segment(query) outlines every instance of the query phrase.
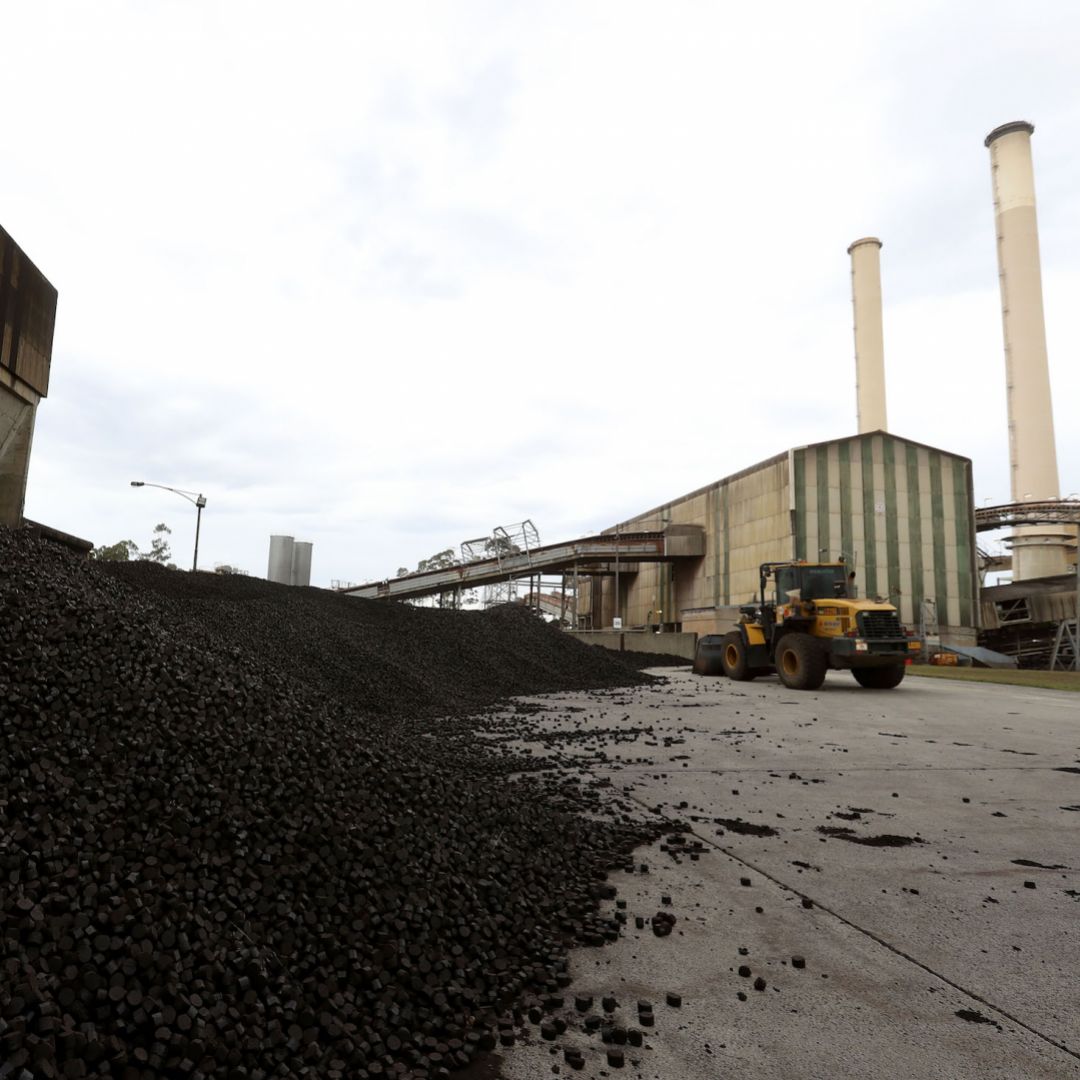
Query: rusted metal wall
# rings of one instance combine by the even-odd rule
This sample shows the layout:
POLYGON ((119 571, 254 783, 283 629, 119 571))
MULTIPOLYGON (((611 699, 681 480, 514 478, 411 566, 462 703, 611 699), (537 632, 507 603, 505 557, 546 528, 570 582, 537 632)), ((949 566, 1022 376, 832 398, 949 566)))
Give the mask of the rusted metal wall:
POLYGON ((0 367, 42 397, 47 396, 57 303, 57 291, 18 246, 6 231, 0 226, 0 367))

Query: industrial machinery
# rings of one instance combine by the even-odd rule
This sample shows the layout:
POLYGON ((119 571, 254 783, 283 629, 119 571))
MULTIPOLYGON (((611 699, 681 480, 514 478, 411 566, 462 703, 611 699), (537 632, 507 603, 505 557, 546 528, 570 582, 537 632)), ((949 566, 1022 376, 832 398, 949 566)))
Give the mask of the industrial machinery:
POLYGON ((693 670, 697 675, 725 675, 740 682, 775 672, 790 689, 813 690, 821 687, 828 669, 850 669, 860 686, 876 689, 892 689, 902 681, 909 658, 920 650, 921 642, 901 626, 895 606, 886 602, 854 599, 847 563, 791 562, 767 562, 760 566, 760 598, 739 608, 742 616, 736 629, 724 635, 705 635, 698 641, 693 670), (770 580, 774 591, 767 598, 770 580))

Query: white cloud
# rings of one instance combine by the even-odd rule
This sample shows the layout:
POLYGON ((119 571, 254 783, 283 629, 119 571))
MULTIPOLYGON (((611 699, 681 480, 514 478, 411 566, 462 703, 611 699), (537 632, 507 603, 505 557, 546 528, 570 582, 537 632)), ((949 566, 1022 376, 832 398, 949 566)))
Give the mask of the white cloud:
POLYGON ((269 533, 289 531, 315 541, 314 580, 376 578, 501 523, 532 517, 551 541, 602 526, 795 445, 855 430, 847 243, 869 232, 883 237, 886 350, 893 431, 973 456, 979 497, 1008 495, 1004 392, 986 130, 1021 115, 1033 120, 1062 493, 1080 486, 1080 447, 1063 403, 1077 399, 1079 167, 1074 152, 1080 17, 1064 4, 1033 7, 1024 25, 1005 4, 885 5, 408 4, 183 2, 53 3, 4 5, 5 57, 0 92, 20 105, 5 117, 7 164, 0 176, 0 219, 61 291, 52 393, 40 411, 27 513, 98 541, 144 537, 157 519, 171 522, 177 554, 193 540, 193 511, 165 493, 132 492, 130 478, 206 491, 202 557, 263 573, 269 533))

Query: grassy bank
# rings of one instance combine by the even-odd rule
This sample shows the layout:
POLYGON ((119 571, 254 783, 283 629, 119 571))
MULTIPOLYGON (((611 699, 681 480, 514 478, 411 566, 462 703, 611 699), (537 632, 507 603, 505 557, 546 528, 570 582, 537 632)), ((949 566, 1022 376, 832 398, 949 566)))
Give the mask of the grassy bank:
POLYGON ((908 670, 908 675, 915 676, 950 679, 959 681, 980 682, 1069 691, 1080 692, 1080 673, 1060 671, 1016 670, 941 667, 928 665, 911 665, 908 670))

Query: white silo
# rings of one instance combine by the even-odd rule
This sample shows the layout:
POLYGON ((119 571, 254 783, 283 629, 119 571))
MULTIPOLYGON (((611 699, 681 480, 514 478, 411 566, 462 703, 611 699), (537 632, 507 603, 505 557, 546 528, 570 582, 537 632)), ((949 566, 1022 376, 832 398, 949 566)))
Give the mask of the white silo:
POLYGON ((267 580, 287 585, 292 583, 294 550, 294 540, 293 536, 273 535, 270 539, 269 562, 267 580))
POLYGON ((296 541, 293 547, 291 580, 291 584, 298 586, 310 586, 310 581, 313 543, 309 542, 296 541))

